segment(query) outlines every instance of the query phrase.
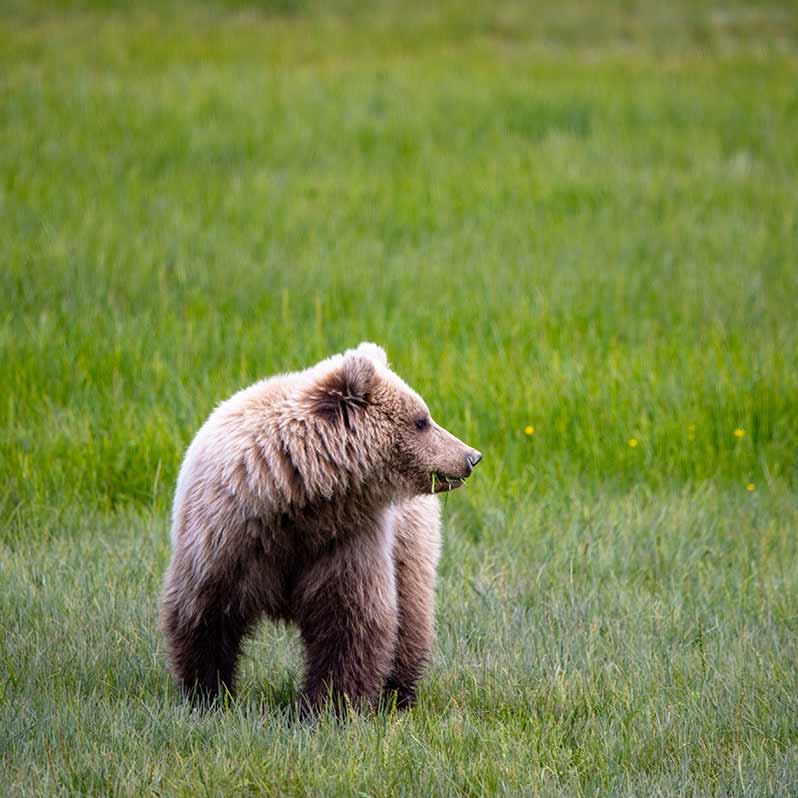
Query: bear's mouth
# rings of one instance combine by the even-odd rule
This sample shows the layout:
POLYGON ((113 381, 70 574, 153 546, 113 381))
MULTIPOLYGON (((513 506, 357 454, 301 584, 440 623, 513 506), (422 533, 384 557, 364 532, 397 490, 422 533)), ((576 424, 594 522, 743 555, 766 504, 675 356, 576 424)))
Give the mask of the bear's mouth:
POLYGON ((449 477, 438 472, 433 472, 431 482, 431 491, 433 494, 450 491, 460 487, 467 481, 463 478, 449 477))

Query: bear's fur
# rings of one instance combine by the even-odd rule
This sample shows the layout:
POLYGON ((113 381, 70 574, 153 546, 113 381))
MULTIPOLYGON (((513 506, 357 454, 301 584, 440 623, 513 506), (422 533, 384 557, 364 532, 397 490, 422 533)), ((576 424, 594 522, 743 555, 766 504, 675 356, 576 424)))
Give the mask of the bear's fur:
POLYGON ((188 695, 209 702, 222 688, 232 691, 240 642, 262 615, 298 624, 305 649, 304 709, 315 712, 331 696, 339 708, 346 703, 375 706, 387 692, 401 705, 411 704, 434 642, 434 593, 440 546, 440 517, 436 492, 459 487, 482 456, 434 423, 423 400, 390 370, 382 348, 366 343, 301 372, 274 377, 249 386, 216 408, 189 446, 179 473, 173 509, 173 553, 162 593, 161 617, 173 672, 188 695))

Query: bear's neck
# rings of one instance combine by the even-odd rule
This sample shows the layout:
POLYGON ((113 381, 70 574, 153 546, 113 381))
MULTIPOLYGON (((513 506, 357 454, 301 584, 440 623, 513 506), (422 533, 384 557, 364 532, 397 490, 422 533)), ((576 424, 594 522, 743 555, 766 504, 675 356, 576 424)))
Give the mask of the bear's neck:
POLYGON ((358 537, 378 535, 384 533, 384 525, 397 496, 387 485, 375 483, 364 483, 348 490, 343 494, 292 507, 281 516, 280 525, 305 549, 307 556, 314 556, 331 545, 358 537))

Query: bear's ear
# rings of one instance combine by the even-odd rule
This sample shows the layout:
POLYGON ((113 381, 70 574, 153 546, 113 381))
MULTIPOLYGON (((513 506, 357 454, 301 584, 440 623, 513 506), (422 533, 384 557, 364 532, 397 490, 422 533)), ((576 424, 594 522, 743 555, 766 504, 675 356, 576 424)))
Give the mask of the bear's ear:
POLYGON ((388 360, 385 350, 377 344, 370 342, 363 342, 354 350, 349 350, 349 352, 354 352, 359 353, 369 358, 376 364, 381 366, 388 367, 388 360))
POLYGON ((348 430, 352 428, 357 414, 368 405, 377 380, 376 367, 371 358, 363 354, 358 350, 350 350, 344 357, 340 364, 329 373, 321 378, 312 388, 309 396, 311 412, 328 421, 334 422, 340 419, 348 430))

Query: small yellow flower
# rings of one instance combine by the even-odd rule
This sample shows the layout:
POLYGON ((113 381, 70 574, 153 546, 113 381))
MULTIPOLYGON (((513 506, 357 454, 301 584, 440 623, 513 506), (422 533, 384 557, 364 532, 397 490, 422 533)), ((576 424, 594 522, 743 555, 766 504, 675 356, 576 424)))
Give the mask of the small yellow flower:
POLYGON ((745 436, 745 430, 741 428, 738 428, 734 430, 734 436, 739 439, 745 436))
POLYGON ((630 438, 628 441, 628 445, 632 448, 634 448, 638 446, 638 440, 635 438, 630 438))
POLYGON ((749 483, 746 485, 746 489, 748 492, 752 492, 756 490, 754 483, 749 483))
POLYGON ((524 431, 525 435, 530 436, 534 435, 535 431, 535 427, 531 425, 527 425, 524 429, 524 431))

